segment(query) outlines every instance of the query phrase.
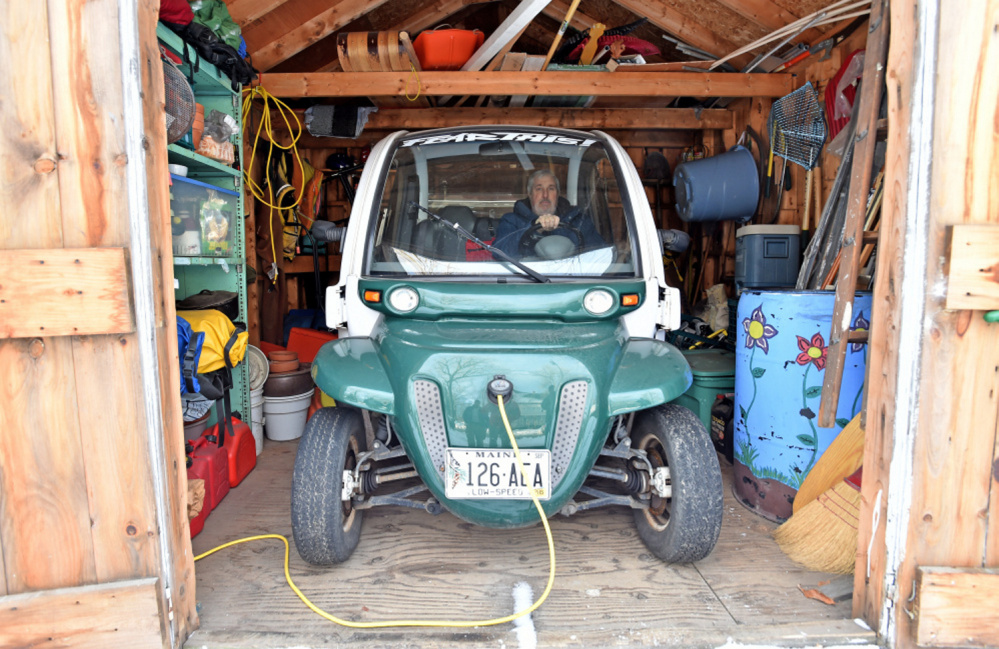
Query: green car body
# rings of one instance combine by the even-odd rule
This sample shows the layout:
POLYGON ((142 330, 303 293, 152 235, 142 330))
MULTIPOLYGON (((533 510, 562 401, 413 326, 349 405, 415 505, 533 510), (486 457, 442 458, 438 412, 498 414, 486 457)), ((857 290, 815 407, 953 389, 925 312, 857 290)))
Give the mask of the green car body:
POLYGON ((586 383, 584 410, 574 449, 561 464, 553 460, 551 496, 541 504, 549 516, 559 511, 577 492, 593 466, 617 416, 669 402, 689 389, 692 378, 688 363, 674 346, 656 339, 629 338, 620 318, 644 302, 644 283, 635 281, 575 282, 571 284, 461 284, 452 282, 376 280, 360 281, 358 291, 378 291, 385 296, 400 285, 417 290, 420 305, 413 313, 397 313, 384 301, 371 306, 383 315, 370 337, 346 337, 323 345, 312 367, 316 385, 339 402, 392 416, 396 434, 430 492, 453 514, 472 523, 492 527, 517 527, 537 522, 538 514, 530 500, 452 500, 445 496, 444 467, 424 434, 428 417, 419 415, 417 387, 429 383, 436 387, 448 447, 487 449, 511 448, 498 408, 486 397, 485 385, 501 374, 514 384, 514 394, 505 408, 518 445, 524 449, 554 449, 560 401, 565 386, 586 383), (638 305, 618 308, 596 318, 582 308, 584 294, 597 287, 617 295, 639 295, 638 305))

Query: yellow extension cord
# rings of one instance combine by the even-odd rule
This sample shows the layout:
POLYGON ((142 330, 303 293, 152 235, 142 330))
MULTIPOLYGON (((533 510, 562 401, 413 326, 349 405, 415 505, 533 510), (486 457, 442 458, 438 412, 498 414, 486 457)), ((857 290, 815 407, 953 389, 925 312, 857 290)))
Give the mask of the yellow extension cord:
MULTIPOLYGON (((294 203, 284 207, 275 204, 274 188, 270 182, 266 182, 269 196, 264 197, 263 189, 252 179, 252 172, 262 128, 265 131, 269 145, 266 164, 263 171, 265 180, 269 180, 268 176, 274 147, 284 150, 292 150, 299 167, 303 167, 296 144, 302 135, 302 124, 292 109, 283 102, 272 95, 261 85, 243 89, 244 96, 242 106, 242 124, 250 124, 250 112, 253 100, 258 97, 263 100, 262 116, 255 133, 248 164, 243 172, 245 185, 256 199, 269 208, 268 221, 272 256, 274 265, 278 262, 273 229, 273 209, 293 209, 298 206, 304 193, 304 173, 302 187, 298 189, 294 203), (287 147, 274 140, 272 128, 272 102, 291 135, 291 142, 287 147), (294 119, 295 125, 293 130, 289 116, 294 119)), ((274 276, 271 282, 277 282, 274 276)))
MULTIPOLYGON (((553 539, 547 516, 532 489, 531 498, 540 516, 546 535, 548 546, 550 567, 548 579, 544 592, 531 606, 521 611, 505 617, 485 620, 464 621, 404 620, 393 621, 355 622, 342 619, 332 615, 314 605, 293 582, 289 570, 290 544, 285 536, 277 534, 266 534, 238 539, 209 550, 195 557, 196 562, 218 551, 238 544, 265 539, 280 539, 284 544, 284 571, 286 582, 307 607, 320 616, 341 626, 363 629, 395 627, 454 627, 463 628, 500 625, 530 614, 542 605, 549 595, 554 583, 555 571, 555 555, 553 539)), ((518 446, 514 437, 506 414, 502 395, 497 395, 499 410, 510 442, 515 453, 518 465, 525 483, 530 482, 518 446)))

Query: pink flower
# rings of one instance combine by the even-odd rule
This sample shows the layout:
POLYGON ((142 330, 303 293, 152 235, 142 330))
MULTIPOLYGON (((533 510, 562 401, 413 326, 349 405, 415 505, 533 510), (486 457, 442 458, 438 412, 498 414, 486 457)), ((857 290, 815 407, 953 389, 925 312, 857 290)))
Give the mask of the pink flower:
POLYGON ((826 363, 828 348, 825 346, 823 336, 817 332, 810 341, 800 336, 797 336, 798 345, 801 352, 796 358, 796 362, 800 365, 806 365, 811 362, 815 364, 816 368, 820 370, 824 369, 826 363))

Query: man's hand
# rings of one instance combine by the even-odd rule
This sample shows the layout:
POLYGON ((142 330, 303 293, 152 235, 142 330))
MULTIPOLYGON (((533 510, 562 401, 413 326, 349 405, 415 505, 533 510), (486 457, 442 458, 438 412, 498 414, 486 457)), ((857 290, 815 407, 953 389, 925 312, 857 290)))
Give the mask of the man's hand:
POLYGON ((536 223, 541 225, 541 228, 546 231, 553 230, 558 227, 560 220, 558 216, 553 214, 548 214, 539 216, 536 223))

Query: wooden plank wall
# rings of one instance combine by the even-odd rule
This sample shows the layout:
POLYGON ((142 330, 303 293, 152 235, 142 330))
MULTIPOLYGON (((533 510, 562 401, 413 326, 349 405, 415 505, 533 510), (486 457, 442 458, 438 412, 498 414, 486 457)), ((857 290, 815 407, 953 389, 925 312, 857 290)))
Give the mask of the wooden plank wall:
MULTIPOLYGON (((999 491, 999 482, 993 470, 999 426, 999 329, 983 320, 983 311, 946 310, 942 292, 932 289, 943 284, 947 226, 959 223, 994 223, 999 221, 999 153, 995 117, 999 108, 999 48, 995 34, 999 26, 999 0, 972 0, 956 10, 948 3, 940 2, 937 53, 926 282, 927 290, 923 327, 925 334, 918 391, 920 410, 915 435, 912 498, 905 557, 898 577, 899 601, 908 600, 918 565, 957 567, 999 567, 999 510, 991 508, 999 491)), ((910 618, 900 611, 896 614, 900 646, 914 646, 910 618)))
MULTIPOLYGON (((142 393, 136 390, 142 371, 137 332, 112 335, 69 336, 3 339, 0 343, 0 552, 0 596, 91 584, 160 576, 160 542, 179 548, 178 565, 190 564, 190 539, 185 539, 186 517, 157 521, 142 393)), ((0 4, 0 81, 6 92, 0 107, 0 123, 6 135, 0 142, 4 173, 0 185, 0 247, 9 250, 73 248, 129 248, 130 238, 123 122, 122 68, 117 0, 52 1, 0 4)), ((162 82, 154 34, 158 2, 145 0, 138 6, 145 30, 145 89, 161 102, 147 107, 146 126, 153 157, 147 160, 158 184, 166 177, 162 103, 162 82)), ((166 494, 175 517, 184 512, 186 500, 179 402, 164 397, 171 494, 166 494)), ((178 380, 172 303, 157 306, 161 383, 173 386, 178 380)), ((164 263, 153 271, 160 288, 170 260, 165 188, 150 191, 159 208, 152 211, 155 250, 165 253, 164 263)), ((175 602, 182 637, 195 625, 192 566, 187 579, 173 580, 186 591, 186 606, 175 602)))

